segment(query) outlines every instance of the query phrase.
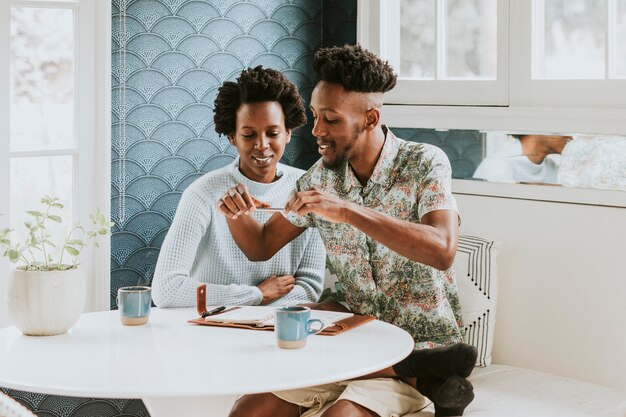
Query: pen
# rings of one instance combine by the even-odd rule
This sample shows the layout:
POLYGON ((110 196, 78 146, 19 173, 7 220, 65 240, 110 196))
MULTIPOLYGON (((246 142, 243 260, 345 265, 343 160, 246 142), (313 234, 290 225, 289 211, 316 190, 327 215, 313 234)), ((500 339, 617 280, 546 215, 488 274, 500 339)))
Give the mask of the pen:
POLYGON ((220 306, 208 311, 206 311, 202 313, 202 317, 204 318, 208 316, 216 314, 225 310, 227 308, 224 306, 220 306))

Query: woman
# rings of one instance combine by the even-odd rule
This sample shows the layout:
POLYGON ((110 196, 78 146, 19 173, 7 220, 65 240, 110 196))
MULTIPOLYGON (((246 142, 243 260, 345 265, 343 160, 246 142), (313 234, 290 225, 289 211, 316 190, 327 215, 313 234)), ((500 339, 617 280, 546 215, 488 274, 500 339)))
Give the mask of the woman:
MULTIPOLYGON (((163 244, 157 264, 152 285, 153 300, 158 307, 177 307, 196 305, 196 288, 201 283, 207 283, 207 305, 285 305, 317 301, 322 291, 325 268, 325 252, 318 232, 313 229, 304 233, 269 260, 262 262, 251 262, 242 253, 231 236, 224 216, 218 213, 216 203, 233 184, 243 183, 261 200, 274 207, 283 207, 296 181, 304 171, 279 163, 293 130, 306 122, 304 104, 295 86, 278 71, 259 67, 242 71, 236 82, 226 82, 220 87, 214 106, 214 119, 216 132, 227 136, 240 155, 233 163, 204 175, 188 187, 182 195, 174 220, 163 244)), ((260 221, 265 221, 274 213, 257 211, 251 215, 260 221)))

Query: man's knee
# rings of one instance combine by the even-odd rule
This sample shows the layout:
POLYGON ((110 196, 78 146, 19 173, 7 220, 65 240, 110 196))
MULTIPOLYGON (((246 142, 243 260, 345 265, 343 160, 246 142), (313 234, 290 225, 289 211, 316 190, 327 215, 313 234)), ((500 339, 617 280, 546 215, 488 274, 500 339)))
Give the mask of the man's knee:
POLYGON ((347 400, 339 400, 325 411, 322 417, 380 417, 376 413, 354 402, 347 400))
POLYGON ((246 395, 237 400, 230 412, 229 417, 272 417, 276 416, 295 417, 299 417, 300 413, 299 406, 287 402, 270 393, 263 393, 259 394, 254 394, 246 395))

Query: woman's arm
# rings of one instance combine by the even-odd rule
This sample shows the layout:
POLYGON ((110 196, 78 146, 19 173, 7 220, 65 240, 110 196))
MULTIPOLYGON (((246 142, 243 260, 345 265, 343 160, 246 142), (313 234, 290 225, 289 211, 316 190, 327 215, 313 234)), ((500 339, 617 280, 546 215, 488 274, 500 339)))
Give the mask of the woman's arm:
MULTIPOLYGON (((298 303, 315 302, 319 299, 323 289, 325 274, 326 254, 323 243, 317 229, 309 229, 300 238, 306 237, 307 239, 305 246, 299 259, 299 263, 294 266, 295 271, 294 275, 295 279, 295 284, 293 289, 287 294, 275 302, 271 305, 289 305, 298 303)), ((291 243, 293 246, 297 241, 291 243)))
POLYGON ((152 294, 155 305, 162 307, 187 307, 196 305, 196 288, 201 283, 207 283, 207 305, 225 304, 236 305, 255 305, 260 304, 263 296, 258 287, 251 285, 227 284, 211 283, 207 277, 191 277, 191 270, 197 256, 215 256, 215 254, 204 253, 200 246, 212 220, 209 202, 190 189, 184 193, 179 203, 174 220, 163 243, 152 282, 152 294))

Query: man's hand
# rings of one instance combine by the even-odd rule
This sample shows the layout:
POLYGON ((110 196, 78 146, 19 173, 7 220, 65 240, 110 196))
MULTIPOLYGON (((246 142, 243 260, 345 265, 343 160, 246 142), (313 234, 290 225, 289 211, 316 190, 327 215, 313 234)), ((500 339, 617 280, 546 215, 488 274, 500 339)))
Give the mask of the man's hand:
POLYGON ((301 216, 311 213, 313 213, 333 223, 346 223, 347 209, 351 203, 341 199, 329 193, 314 188, 308 191, 296 192, 287 203, 285 209, 286 212, 293 212, 301 216))
POLYGON ((268 278, 259 284, 257 286, 262 293, 263 297, 261 304, 262 305, 268 304, 280 298, 290 292, 294 287, 295 283, 295 279, 293 275, 278 276, 274 275, 268 278))
POLYGON ((224 196, 218 200, 217 205, 219 211, 226 216, 232 219, 235 219, 239 216, 245 214, 249 214, 259 207, 270 207, 270 204, 261 201, 252 196, 245 185, 240 183, 228 189, 224 196))

